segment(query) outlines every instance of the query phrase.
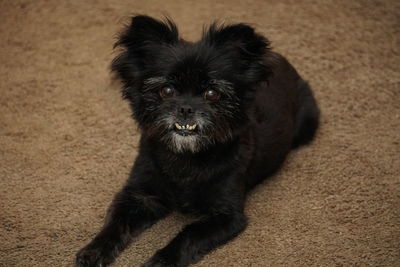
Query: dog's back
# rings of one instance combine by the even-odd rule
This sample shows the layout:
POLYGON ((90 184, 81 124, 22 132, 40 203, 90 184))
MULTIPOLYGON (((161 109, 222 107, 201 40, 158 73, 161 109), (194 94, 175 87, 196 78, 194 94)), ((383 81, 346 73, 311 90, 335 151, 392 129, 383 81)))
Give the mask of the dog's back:
POLYGON ((272 51, 270 57, 266 59, 266 64, 271 67, 271 75, 267 82, 262 83, 258 89, 255 99, 255 107, 250 115, 252 118, 252 123, 250 126, 248 137, 254 149, 252 162, 249 167, 247 175, 248 179, 247 184, 249 190, 279 169, 289 151, 292 149, 308 143, 312 140, 318 127, 319 119, 319 110, 311 90, 307 82, 303 80, 292 65, 282 56, 272 51))

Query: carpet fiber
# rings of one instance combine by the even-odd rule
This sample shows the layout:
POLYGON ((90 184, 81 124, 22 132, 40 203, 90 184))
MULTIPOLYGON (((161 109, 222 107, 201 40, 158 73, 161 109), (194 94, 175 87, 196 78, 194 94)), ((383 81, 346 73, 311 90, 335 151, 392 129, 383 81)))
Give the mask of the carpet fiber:
MULTIPOLYGON (((294 0, 282 1, 182 1, 120 1, 18 1, 0 1, 0 266, 71 266, 76 251, 88 242, 101 226, 107 206, 126 179, 131 165, 137 154, 138 131, 130 117, 129 105, 121 99, 117 82, 112 82, 108 67, 115 54, 112 49, 116 34, 132 14, 142 13, 158 17, 169 15, 176 21, 184 39, 195 40, 200 36, 202 25, 216 19, 232 22, 249 22, 270 39, 275 50, 285 55, 312 86, 322 111, 321 127, 313 144, 291 153, 281 171, 251 193, 246 206, 249 223, 248 228, 235 240, 206 256, 197 266, 400 266, 400 8, 400 0, 366 1, 294 0)), ((150 229, 118 257, 115 266, 137 266, 165 244, 191 219, 179 214, 173 214, 150 229)))

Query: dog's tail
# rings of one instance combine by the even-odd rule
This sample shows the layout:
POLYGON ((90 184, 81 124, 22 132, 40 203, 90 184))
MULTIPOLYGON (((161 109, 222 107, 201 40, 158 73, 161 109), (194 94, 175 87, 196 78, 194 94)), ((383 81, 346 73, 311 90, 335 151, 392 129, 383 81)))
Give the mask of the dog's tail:
POLYGON ((304 80, 300 80, 298 84, 297 93, 297 109, 295 123, 295 131, 294 138, 292 144, 292 148, 296 148, 302 145, 307 144, 312 141, 319 125, 320 110, 319 109, 310 87, 308 83, 304 80))

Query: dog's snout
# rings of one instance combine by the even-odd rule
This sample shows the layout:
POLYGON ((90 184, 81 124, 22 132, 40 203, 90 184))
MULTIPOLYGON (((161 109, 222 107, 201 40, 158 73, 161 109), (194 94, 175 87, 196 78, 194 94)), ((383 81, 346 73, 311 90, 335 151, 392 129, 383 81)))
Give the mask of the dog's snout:
POLYGON ((190 105, 183 105, 179 107, 178 112, 185 117, 191 115, 194 111, 193 107, 190 105))

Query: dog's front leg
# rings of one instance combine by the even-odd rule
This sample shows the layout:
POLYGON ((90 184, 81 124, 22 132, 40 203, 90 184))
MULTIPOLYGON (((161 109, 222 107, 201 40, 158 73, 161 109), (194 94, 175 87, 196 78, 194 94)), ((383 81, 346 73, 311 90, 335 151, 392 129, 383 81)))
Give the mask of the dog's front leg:
POLYGON ((160 200, 149 188, 144 185, 129 183, 118 193, 110 207, 105 223, 102 229, 89 244, 80 250, 76 256, 76 266, 83 267, 96 266, 100 266, 104 267, 114 261, 115 257, 128 245, 132 238, 138 235, 144 230, 153 224, 158 220, 166 216, 170 211, 165 202, 160 200))
POLYGON ((198 261, 206 254, 215 248, 224 244, 239 234, 246 227, 246 219, 243 213, 239 212, 226 214, 215 214, 200 220, 189 225, 184 228, 167 246, 160 250, 141 267, 182 267, 198 261))

